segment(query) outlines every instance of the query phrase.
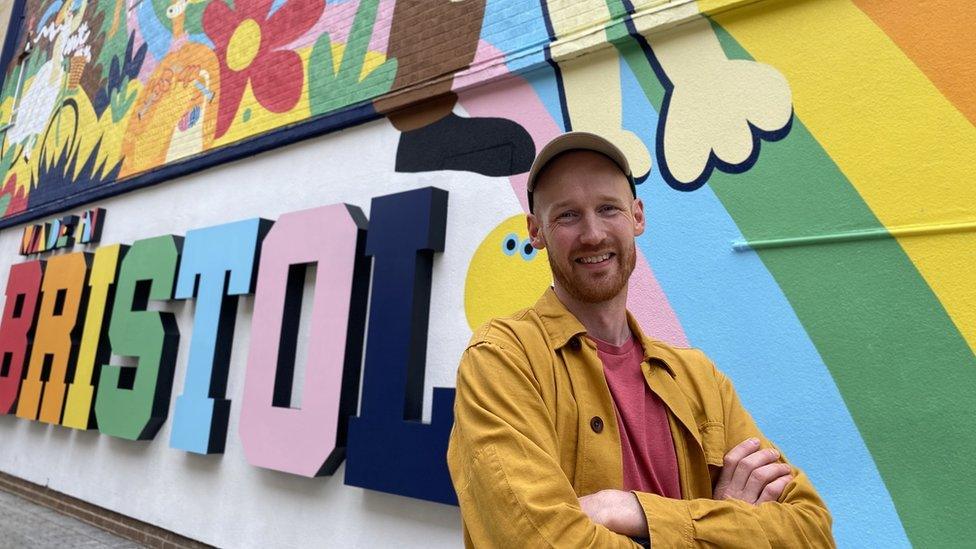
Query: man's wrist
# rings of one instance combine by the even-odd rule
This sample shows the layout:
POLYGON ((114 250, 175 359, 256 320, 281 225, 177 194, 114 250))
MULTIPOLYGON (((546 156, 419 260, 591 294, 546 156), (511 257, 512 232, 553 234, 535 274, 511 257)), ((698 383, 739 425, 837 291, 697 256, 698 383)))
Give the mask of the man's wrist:
POLYGON ((621 530, 613 530, 628 536, 638 538, 648 538, 648 524, 644 510, 636 494, 632 491, 620 493, 621 504, 617 509, 617 514, 615 518, 620 522, 619 526, 621 530))
POLYGON ((596 523, 604 526, 615 533, 637 538, 645 538, 649 535, 646 518, 643 508, 636 494, 632 492, 617 490, 604 490, 595 494, 581 498, 582 507, 585 513, 596 523))

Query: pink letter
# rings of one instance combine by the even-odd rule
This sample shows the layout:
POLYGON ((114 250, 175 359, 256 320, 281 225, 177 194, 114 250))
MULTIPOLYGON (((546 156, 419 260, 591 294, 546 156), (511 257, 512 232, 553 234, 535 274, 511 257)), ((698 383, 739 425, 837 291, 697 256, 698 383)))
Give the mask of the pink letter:
POLYGON ((363 252, 366 218, 357 207, 340 204, 286 214, 275 223, 262 245, 251 331, 251 341, 242 404, 239 430, 247 461, 253 465, 311 477, 333 472, 345 456, 346 424, 350 415, 355 415, 369 269, 363 252), (290 407, 296 340, 304 277, 304 265, 318 263, 312 311, 301 409, 290 407))

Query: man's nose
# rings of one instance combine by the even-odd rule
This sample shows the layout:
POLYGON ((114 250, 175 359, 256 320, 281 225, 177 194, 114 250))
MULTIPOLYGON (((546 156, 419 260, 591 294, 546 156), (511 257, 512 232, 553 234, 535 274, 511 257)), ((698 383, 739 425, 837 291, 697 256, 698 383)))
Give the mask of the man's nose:
POLYGON ((603 242, 606 235, 605 229, 601 220, 594 215, 585 215, 582 221, 580 240, 582 244, 595 246, 603 242))

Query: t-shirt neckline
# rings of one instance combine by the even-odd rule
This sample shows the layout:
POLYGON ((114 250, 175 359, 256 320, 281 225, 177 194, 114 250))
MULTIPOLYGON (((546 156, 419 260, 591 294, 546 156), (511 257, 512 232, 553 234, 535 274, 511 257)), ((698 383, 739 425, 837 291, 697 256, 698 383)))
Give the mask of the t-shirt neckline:
POLYGON ((632 332, 629 337, 621 346, 617 346, 588 334, 586 336, 595 342, 599 351, 603 353, 616 356, 625 355, 632 351, 637 342, 632 332))

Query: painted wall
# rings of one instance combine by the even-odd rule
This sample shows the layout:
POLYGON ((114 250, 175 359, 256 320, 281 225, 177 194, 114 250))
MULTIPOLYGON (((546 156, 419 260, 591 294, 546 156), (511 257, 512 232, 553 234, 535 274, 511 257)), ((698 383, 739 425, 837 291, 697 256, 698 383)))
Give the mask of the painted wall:
MULTIPOLYGON (((976 355, 976 290, 971 272, 976 216, 971 163, 976 147, 975 55, 966 41, 976 10, 947 0, 926 4, 870 0, 642 2, 618 0, 518 2, 304 1, 119 2, 27 1, 27 23, 11 53, 35 44, 25 63, 12 58, 3 87, 0 121, 8 121, 0 157, 7 224, 97 206, 108 211, 102 247, 257 217, 275 220, 289 212, 340 203, 357 205, 369 216, 372 198, 433 185, 449 192, 444 251, 434 252, 421 419, 439 423, 434 387, 452 388, 457 359, 472 329, 488 318, 532 303, 549 281, 543 252, 526 251, 523 221, 525 172, 537 147, 566 128, 598 132, 616 141, 633 161, 650 221, 632 284, 630 306, 654 337, 704 349, 731 378, 761 427, 811 478, 835 516, 835 534, 841 546, 952 546, 973 538, 973 502, 965 477, 976 442, 976 355), (353 128, 279 148, 286 143, 350 124, 353 128), (277 149, 205 171, 195 170, 271 148, 277 149), (71 58, 86 59, 78 83, 73 82, 71 58)), ((172 411, 151 440, 135 441, 3 415, 0 469, 216 545, 307 544, 311 540, 365 546, 395 538, 414 545, 457 545, 460 525, 455 507, 383 493, 380 478, 355 470, 355 455, 332 476, 312 479, 258 467, 241 430, 257 297, 245 291, 239 300, 225 388, 230 403, 225 452, 203 456, 174 441, 172 411)), ((172 312, 179 330, 169 411, 186 387, 197 303, 192 299, 151 305, 172 312)), ((19 264, 20 224, 0 232, 0 286, 7 287, 9 266, 19 264)), ((297 381, 314 353, 315 320, 298 324, 297 381)), ((386 462, 410 461, 405 451, 390 452, 386 462)))

